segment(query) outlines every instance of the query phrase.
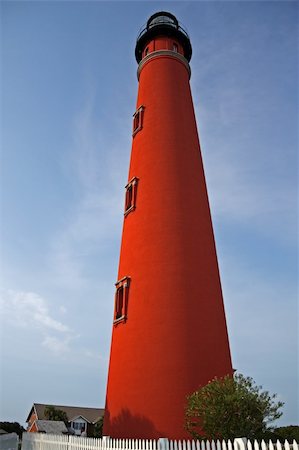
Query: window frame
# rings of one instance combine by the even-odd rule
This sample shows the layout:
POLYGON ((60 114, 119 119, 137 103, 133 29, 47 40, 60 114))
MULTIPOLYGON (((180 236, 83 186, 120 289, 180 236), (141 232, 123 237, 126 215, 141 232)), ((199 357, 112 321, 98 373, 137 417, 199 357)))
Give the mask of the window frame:
POLYGON ((143 128, 143 124, 144 110, 145 108, 142 104, 135 112, 133 115, 133 130, 132 135, 133 137, 143 128))
POLYGON ((115 296, 114 319, 113 323, 114 325, 115 326, 122 322, 125 323, 127 319, 128 303, 130 280, 131 280, 129 276, 125 276, 119 280, 115 283, 116 289, 115 296), (119 293, 122 292, 122 303, 120 312, 120 316, 118 316, 119 309, 118 301, 119 303, 119 293))
POLYGON ((136 210, 137 187, 139 179, 135 176, 129 181, 125 187, 126 191, 125 200, 125 207, 124 216, 126 217, 130 212, 136 210), (131 197, 130 202, 129 204, 128 198, 130 194, 129 195, 129 190, 131 190, 131 197))

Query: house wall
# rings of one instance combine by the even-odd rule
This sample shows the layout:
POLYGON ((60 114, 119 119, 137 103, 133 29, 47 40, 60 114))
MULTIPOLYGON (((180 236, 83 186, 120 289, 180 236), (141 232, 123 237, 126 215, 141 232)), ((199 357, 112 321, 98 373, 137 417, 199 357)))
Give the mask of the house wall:
POLYGON ((84 424, 84 430, 88 431, 87 429, 87 425, 88 425, 87 421, 81 417, 78 417, 78 418, 72 421, 71 423, 71 427, 74 431, 76 435, 80 436, 81 434, 82 427, 84 424))
POLYGON ((36 432, 34 433, 38 432, 38 430, 36 424, 37 423, 33 423, 30 429, 28 427, 28 432, 32 433, 30 432, 36 432))
POLYGON ((33 426, 32 428, 32 425, 37 418, 37 416, 34 411, 33 411, 29 418, 28 423, 27 431, 30 432, 36 432, 37 430, 35 425, 35 430, 33 426))

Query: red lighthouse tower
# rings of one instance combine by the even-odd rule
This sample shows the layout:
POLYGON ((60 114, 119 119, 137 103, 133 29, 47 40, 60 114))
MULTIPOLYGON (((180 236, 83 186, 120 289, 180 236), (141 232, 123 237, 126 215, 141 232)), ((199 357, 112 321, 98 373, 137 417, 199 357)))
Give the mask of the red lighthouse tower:
POLYGON ((182 439, 187 436, 184 426, 184 412, 186 396, 214 378, 233 374, 215 245, 197 129, 189 83, 192 48, 189 37, 173 15, 167 12, 159 12, 150 17, 146 26, 138 36, 135 53, 138 64, 139 85, 136 111, 133 118, 133 138, 128 182, 126 186, 124 220, 118 277, 116 284, 115 305, 104 426, 104 435, 120 438, 160 438, 182 439))

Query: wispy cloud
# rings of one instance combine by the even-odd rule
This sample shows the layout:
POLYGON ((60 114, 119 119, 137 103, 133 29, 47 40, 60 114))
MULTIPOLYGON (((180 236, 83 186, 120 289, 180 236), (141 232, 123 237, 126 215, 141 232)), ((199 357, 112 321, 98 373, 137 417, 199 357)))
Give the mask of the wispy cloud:
POLYGON ((50 302, 36 293, 32 292, 24 292, 12 290, 2 290, 0 300, 0 314, 2 323, 9 327, 9 331, 24 340, 28 340, 30 336, 35 338, 36 346, 49 350, 53 355, 63 357, 67 355, 69 359, 81 357, 88 359, 92 358, 97 359, 101 357, 91 349, 86 347, 80 340, 81 334, 77 332, 66 323, 56 318, 57 313, 66 317, 67 310, 65 306, 61 305, 57 307, 50 309, 50 302))
MULTIPOLYGON (((72 329, 65 323, 55 317, 55 313, 50 309, 48 301, 36 293, 32 292, 24 292, 11 290, 1 291, 0 309, 2 318, 8 325, 10 330, 15 329, 14 333, 22 335, 22 339, 27 339, 29 335, 36 335, 35 341, 37 346, 45 347, 53 353, 62 356, 70 351, 70 344, 76 337, 72 329)), ((66 308, 61 304, 58 309, 61 311, 66 311, 66 308)))
POLYGON ((296 194, 291 188, 287 180, 282 179, 280 183, 275 183, 271 176, 262 176, 259 164, 255 168, 252 163, 249 165, 242 157, 242 153, 238 156, 234 155, 227 149, 227 145, 223 144, 220 152, 219 148, 212 150, 210 154, 206 154, 206 171, 209 183, 209 191, 215 214, 225 220, 234 221, 251 221, 247 222, 248 226, 259 226, 264 225, 266 221, 272 221, 272 226, 276 226, 272 219, 276 219, 278 223, 283 219, 283 225, 291 227, 294 223, 296 207, 296 194), (289 224, 286 222, 290 220, 289 224))
POLYGON ((67 336, 62 339, 52 336, 45 336, 45 337, 42 342, 42 346, 49 350, 55 354, 64 354, 69 352, 70 350, 70 345, 69 347, 70 340, 70 336, 67 336))
MULTIPOLYGON (((281 113, 276 112, 275 99, 257 83, 235 78, 241 75, 237 65, 242 59, 239 55, 244 51, 240 43, 233 48, 226 51, 214 49, 211 58, 216 58, 222 74, 215 74, 210 66, 205 64, 194 68, 195 78, 193 82, 196 114, 198 121, 206 175, 213 216, 229 223, 241 223, 247 227, 271 235, 277 239, 292 242, 296 239, 297 213, 297 200, 294 186, 296 175, 294 167, 296 163, 296 153, 291 143, 295 138, 294 128, 289 143, 283 138, 275 123, 282 119, 281 113), (208 88, 204 89, 206 78, 214 80, 216 76, 217 82, 207 84, 208 88), (264 118, 270 115, 273 121, 272 127, 264 118), (231 66, 229 73, 224 72, 227 65, 231 66), (198 104, 198 97, 204 99, 198 104)), ((253 71, 252 77, 257 76, 253 71)))
POLYGON ((52 316, 47 303, 45 299, 33 292, 20 292, 12 290, 5 291, 2 291, 1 300, 0 304, 2 313, 10 323, 18 327, 32 328, 42 330, 55 331, 61 333, 69 333, 70 331, 69 327, 62 322, 52 317, 52 316))
MULTIPOLYGON (((85 285, 87 280, 85 268, 90 262, 90 257, 101 250, 106 240, 117 240, 116 229, 120 231, 123 203, 123 192, 122 187, 125 183, 130 143, 126 132, 122 133, 122 129, 127 131, 127 124, 121 121, 117 114, 111 114, 111 128, 117 120, 118 139, 103 131, 103 124, 96 114, 94 102, 95 94, 91 88, 91 93, 87 96, 85 104, 74 118, 72 133, 73 147, 68 153, 68 166, 73 168, 72 175, 76 183, 77 199, 64 222, 64 226, 52 239, 49 259, 51 267, 54 272, 54 281, 71 289, 76 289, 85 285), (119 151, 123 149, 128 151, 119 151)), ((109 111, 104 113, 109 115, 109 111)))

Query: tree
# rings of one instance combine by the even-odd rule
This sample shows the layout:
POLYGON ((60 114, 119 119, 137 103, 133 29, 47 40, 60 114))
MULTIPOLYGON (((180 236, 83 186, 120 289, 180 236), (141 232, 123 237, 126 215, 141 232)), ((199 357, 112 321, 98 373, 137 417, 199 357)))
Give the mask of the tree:
POLYGON ((294 440, 298 442, 299 442, 299 426, 292 425, 288 425, 290 426, 279 427, 274 430, 274 432, 278 439, 283 440, 293 441, 294 440))
POLYGON ((94 427, 93 436, 97 438, 101 438, 102 437, 103 427, 104 416, 103 416, 95 423, 94 427))
POLYGON ((66 413, 63 410, 55 408, 54 406, 46 406, 44 412, 45 416, 48 420, 55 421, 63 421, 67 427, 68 422, 68 418, 66 413))
POLYGON ((17 422, 0 422, 0 429, 2 429, 6 431, 7 433, 11 433, 15 432, 20 437, 21 437, 23 432, 25 432, 25 429, 17 422))
POLYGON ((200 389, 187 397, 187 404, 185 422, 185 427, 192 437, 198 439, 231 439, 236 437, 261 438, 268 432, 273 430, 270 425, 274 421, 279 418, 282 414, 279 410, 283 405, 281 401, 275 402, 276 394, 271 395, 266 391, 261 391, 262 387, 256 385, 252 378, 238 374, 233 377, 227 376, 221 379, 216 378, 200 389))

